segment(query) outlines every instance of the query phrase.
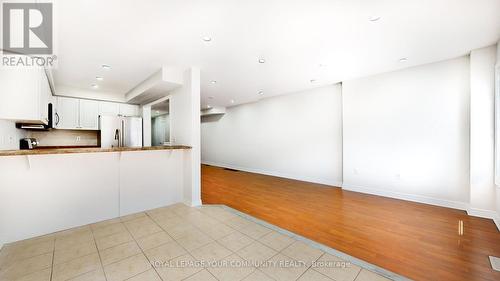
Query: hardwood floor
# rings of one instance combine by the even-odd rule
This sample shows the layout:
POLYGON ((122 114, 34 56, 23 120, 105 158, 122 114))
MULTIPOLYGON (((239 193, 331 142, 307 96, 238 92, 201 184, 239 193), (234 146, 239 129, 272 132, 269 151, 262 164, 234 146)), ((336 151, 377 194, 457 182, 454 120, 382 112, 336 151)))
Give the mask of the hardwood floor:
POLYGON ((500 256, 500 233, 492 221, 469 216, 463 211, 347 191, 322 185, 244 172, 225 170, 221 168, 203 165, 202 170, 202 204, 224 204, 253 216, 331 247, 348 254, 415 280, 500 280, 500 273, 492 270, 488 259, 489 255, 500 256), (459 220, 463 221, 463 236, 459 235, 459 220))

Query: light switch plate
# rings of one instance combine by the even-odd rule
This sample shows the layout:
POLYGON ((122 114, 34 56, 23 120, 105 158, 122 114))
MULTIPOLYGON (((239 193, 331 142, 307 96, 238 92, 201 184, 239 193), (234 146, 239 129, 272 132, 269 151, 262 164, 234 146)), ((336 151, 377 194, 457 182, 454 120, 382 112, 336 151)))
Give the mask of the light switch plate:
POLYGON ((497 271, 500 271, 500 258, 492 256, 489 256, 490 262, 493 269, 497 271))

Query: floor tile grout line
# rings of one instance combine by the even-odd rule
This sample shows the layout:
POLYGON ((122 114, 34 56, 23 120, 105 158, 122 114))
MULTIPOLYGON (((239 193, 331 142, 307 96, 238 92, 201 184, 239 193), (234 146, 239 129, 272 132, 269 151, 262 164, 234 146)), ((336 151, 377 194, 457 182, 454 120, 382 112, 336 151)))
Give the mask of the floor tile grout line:
MULTIPOLYGON (((191 254, 186 250, 188 249, 185 249, 165 230, 146 212, 145 212, 147 217, 148 217, 169 236, 172 240, 174 242, 180 247, 184 249, 190 256, 191 254)), ((160 278, 162 280, 163 280, 162 276, 159 274, 154 265, 152 267, 160 278)), ((149 262, 151 265, 151 261, 144 251, 143 252, 143 253, 146 258, 149 262)), ((183 256, 185 254, 183 254, 168 260, 168 262, 176 258, 183 256)), ((157 247, 161 247, 161 244, 160 246, 157 247)), ((168 242, 166 243, 171 243, 169 242, 168 242)), ((142 252, 142 247, 141 250, 142 252)), ((155 248, 157 248, 156 246, 155 248)))
POLYGON ((52 281, 53 277, 54 269, 55 251, 55 247, 56 239, 57 238, 53 237, 53 244, 52 259, 51 269, 50 278, 49 280, 52 281))
POLYGON ((106 273, 104 269, 104 265, 102 261, 101 254, 98 248, 96 240, 96 237, 95 237, 93 232, 91 230, 92 234, 92 235, 95 245, 99 259, 101 268, 102 269, 102 273, 104 276, 105 280, 107 280, 107 278, 106 273))

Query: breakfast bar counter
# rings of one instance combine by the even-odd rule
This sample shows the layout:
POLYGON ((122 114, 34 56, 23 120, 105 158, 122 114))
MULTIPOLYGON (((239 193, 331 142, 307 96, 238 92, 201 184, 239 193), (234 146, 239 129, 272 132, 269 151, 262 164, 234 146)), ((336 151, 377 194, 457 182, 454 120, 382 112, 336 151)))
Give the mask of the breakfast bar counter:
POLYGON ((168 150, 187 149, 191 149, 191 146, 179 145, 166 145, 164 146, 138 147, 119 147, 107 148, 93 147, 71 148, 39 148, 28 150, 0 150, 0 156, 11 156, 34 155, 59 154, 89 153, 116 152, 137 151, 168 150))

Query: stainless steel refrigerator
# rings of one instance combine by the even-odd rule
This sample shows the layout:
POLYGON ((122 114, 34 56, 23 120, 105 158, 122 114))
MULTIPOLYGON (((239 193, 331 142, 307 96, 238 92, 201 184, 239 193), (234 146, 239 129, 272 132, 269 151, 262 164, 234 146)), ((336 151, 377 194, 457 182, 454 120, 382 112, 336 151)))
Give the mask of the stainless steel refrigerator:
POLYGON ((128 117, 106 116, 100 116, 99 122, 99 126, 101 138, 101 148, 122 147, 142 147, 143 143, 142 118, 138 117, 128 117))

